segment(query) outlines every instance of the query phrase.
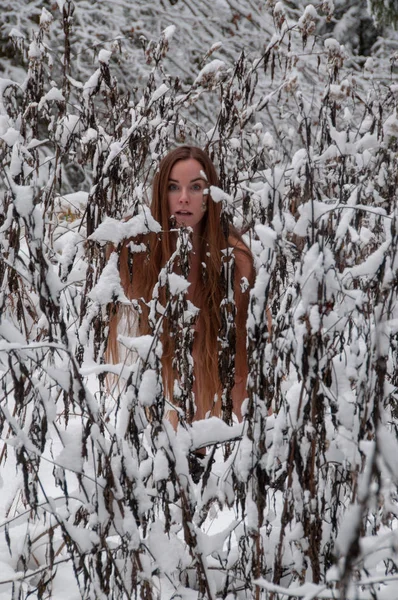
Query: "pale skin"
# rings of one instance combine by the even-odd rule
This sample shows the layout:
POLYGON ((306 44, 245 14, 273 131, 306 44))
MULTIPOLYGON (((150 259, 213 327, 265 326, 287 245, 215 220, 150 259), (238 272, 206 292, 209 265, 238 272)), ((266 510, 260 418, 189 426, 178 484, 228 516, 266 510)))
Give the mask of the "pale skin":
MULTIPOLYGON (((193 249, 188 280, 191 284, 188 289, 188 299, 195 304, 195 293, 199 279, 200 270, 199 243, 199 237, 201 233, 201 223, 207 208, 208 199, 206 192, 208 185, 204 177, 202 165, 196 159, 187 159, 176 162, 170 173, 168 188, 168 205, 169 213, 175 217, 177 224, 191 227, 193 231, 192 241, 193 249)), ((233 408, 236 415, 241 420, 241 405, 246 395, 246 386, 243 377, 235 379, 235 385, 232 391, 233 408)), ((235 259, 238 269, 242 276, 249 279, 251 271, 250 259, 244 253, 236 253, 235 259)), ((197 408, 195 416, 196 420, 205 418, 204 406, 197 402, 197 408)), ((193 353, 194 362, 199 350, 194 342, 193 353)), ((237 247, 241 246, 241 242, 235 240, 233 245, 237 247)), ((194 383, 193 390, 198 399, 198 391, 194 383)), ((171 416, 171 421, 176 425, 176 419, 171 416)))
POLYGON ((177 224, 191 227, 193 230, 193 238, 194 252, 197 245, 197 240, 198 236, 201 232, 201 222, 206 211, 207 197, 204 193, 208 186, 203 174, 203 168, 197 160, 192 159, 178 161, 172 168, 170 174, 168 188, 168 207, 170 214, 175 216, 177 224))

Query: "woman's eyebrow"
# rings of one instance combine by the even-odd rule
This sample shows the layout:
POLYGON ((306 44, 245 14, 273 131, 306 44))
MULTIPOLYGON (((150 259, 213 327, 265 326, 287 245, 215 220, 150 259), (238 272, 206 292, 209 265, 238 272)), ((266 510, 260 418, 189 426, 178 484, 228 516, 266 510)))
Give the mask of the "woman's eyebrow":
MULTIPOLYGON (((198 177, 191 180, 190 179, 190 183, 193 183, 197 181, 205 181, 203 177, 198 177)), ((179 180, 173 179, 174 178, 169 178, 169 182, 179 183, 179 180)))

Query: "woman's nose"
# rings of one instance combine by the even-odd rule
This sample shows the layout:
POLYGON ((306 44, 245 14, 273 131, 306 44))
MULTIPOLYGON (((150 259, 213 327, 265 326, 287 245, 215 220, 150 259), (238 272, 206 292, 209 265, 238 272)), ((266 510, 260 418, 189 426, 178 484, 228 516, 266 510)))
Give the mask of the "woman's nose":
POLYGON ((188 202, 189 198, 187 189, 184 187, 183 188, 182 186, 180 195, 179 200, 180 203, 184 203, 188 202))

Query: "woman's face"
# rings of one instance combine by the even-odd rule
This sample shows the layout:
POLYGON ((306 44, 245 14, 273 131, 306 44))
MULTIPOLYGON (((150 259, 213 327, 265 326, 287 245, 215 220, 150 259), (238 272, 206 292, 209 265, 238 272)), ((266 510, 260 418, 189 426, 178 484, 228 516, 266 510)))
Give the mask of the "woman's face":
POLYGON ((209 187, 203 175, 204 170, 201 164, 195 159, 187 159, 176 162, 171 170, 168 185, 168 205, 170 216, 174 216, 178 225, 190 226, 196 234, 200 232, 200 224, 206 211, 207 196, 203 192, 209 187))

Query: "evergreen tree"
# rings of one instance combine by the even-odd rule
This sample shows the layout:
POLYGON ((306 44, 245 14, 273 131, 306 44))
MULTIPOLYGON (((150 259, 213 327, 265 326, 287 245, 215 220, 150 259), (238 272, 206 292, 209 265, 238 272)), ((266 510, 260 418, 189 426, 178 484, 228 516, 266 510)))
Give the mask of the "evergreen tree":
POLYGON ((392 25, 395 29, 398 23, 398 7, 397 3, 392 0, 368 0, 368 8, 370 13, 378 26, 388 25, 392 25))

